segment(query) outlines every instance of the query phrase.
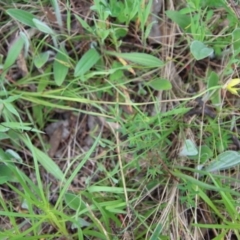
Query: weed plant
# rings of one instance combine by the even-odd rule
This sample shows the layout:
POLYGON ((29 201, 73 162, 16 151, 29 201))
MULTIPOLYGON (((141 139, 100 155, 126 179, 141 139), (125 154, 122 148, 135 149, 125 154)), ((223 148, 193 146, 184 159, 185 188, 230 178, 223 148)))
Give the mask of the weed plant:
POLYGON ((105 240, 126 239, 162 239, 240 239, 239 195, 239 98, 237 84, 239 84, 239 53, 240 45, 239 6, 233 1, 194 0, 170 1, 145 0, 41 1, 1 1, 0 42, 0 185, 0 239, 101 239, 105 240), (54 122, 61 125, 50 134, 46 134, 47 130, 54 122), (156 23, 161 35, 153 39, 156 23), (161 9, 157 16, 152 9, 156 7, 161 9), (65 123, 68 128, 68 135, 64 138, 65 123))

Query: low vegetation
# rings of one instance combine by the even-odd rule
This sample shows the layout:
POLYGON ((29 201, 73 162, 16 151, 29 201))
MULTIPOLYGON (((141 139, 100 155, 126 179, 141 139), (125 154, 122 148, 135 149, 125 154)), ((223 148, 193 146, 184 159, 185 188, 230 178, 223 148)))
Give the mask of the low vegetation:
POLYGON ((239 121, 239 59, 240 49, 239 6, 237 2, 218 0, 183 0, 179 1, 143 0, 125 0, 37 1, 1 1, 0 24, 0 118, 0 239, 101 239, 105 240, 134 239, 165 240, 240 239, 239 191, 240 183, 239 166, 240 160, 239 121))

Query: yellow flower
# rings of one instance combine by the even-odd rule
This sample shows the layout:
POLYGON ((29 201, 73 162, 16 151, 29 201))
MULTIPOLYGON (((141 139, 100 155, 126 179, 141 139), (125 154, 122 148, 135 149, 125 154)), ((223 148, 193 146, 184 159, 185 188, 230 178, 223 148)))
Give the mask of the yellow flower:
POLYGON ((239 96, 238 91, 239 89, 240 91, 240 88, 234 87, 235 86, 239 84, 240 84, 240 79, 238 78, 234 79, 232 79, 228 81, 227 82, 223 87, 225 89, 232 93, 232 94, 237 95, 239 96))

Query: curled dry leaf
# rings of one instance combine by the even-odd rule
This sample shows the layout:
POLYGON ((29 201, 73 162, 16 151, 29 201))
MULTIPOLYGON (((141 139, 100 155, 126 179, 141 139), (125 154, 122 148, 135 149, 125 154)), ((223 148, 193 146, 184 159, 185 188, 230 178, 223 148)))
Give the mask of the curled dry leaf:
POLYGON ((46 17, 48 22, 51 23, 56 23, 57 21, 56 17, 54 13, 51 9, 50 7, 45 7, 44 10, 45 17, 46 17))
MULTIPOLYGON (((116 58, 124 65, 122 66, 127 66, 128 64, 123 58, 116 56, 116 58)), ((131 73, 135 76, 136 74, 133 68, 131 66, 130 68, 129 66, 128 71, 131 73)))
POLYGON ((103 117, 98 116, 98 118, 103 125, 109 129, 110 129, 114 132, 117 130, 119 130, 121 126, 120 125, 119 123, 115 122, 107 122, 105 118, 103 117))
POLYGON ((24 77, 28 74, 28 70, 26 62, 23 51, 22 50, 17 60, 17 65, 19 69, 21 72, 22 77, 24 77))
POLYGON ((49 145, 50 143, 50 149, 48 153, 50 157, 54 157, 54 156, 57 151, 59 146, 62 139, 63 130, 62 126, 58 128, 53 132, 53 133, 50 138, 49 145))
POLYGON ((125 96, 125 102, 129 104, 128 105, 124 105, 123 107, 124 111, 128 113, 129 114, 133 114, 133 109, 131 103, 130 96, 126 88, 121 88, 122 91, 125 96))
POLYGON ((63 121, 60 121, 52 123, 47 126, 45 130, 46 132, 50 138, 49 145, 50 143, 50 149, 48 153, 50 157, 54 157, 54 156, 56 153, 61 142, 69 137, 70 133, 69 128, 68 130, 69 125, 69 121, 67 120, 63 121))

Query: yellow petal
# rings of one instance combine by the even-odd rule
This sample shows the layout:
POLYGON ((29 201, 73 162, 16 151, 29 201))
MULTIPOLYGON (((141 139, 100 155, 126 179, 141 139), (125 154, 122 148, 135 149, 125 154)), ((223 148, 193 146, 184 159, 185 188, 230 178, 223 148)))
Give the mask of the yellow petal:
POLYGON ((231 88, 227 89, 228 91, 235 95, 239 95, 238 92, 238 91, 240 88, 231 88))
POLYGON ((240 91, 240 88, 233 87, 235 86, 239 84, 240 84, 240 79, 236 78, 237 79, 232 79, 228 81, 227 82, 223 87, 223 88, 228 90, 230 92, 235 95, 239 95, 238 92, 239 89, 240 91))
POLYGON ((240 83, 240 79, 236 78, 237 79, 230 79, 232 80, 228 81, 227 86, 227 88, 230 88, 240 83))

